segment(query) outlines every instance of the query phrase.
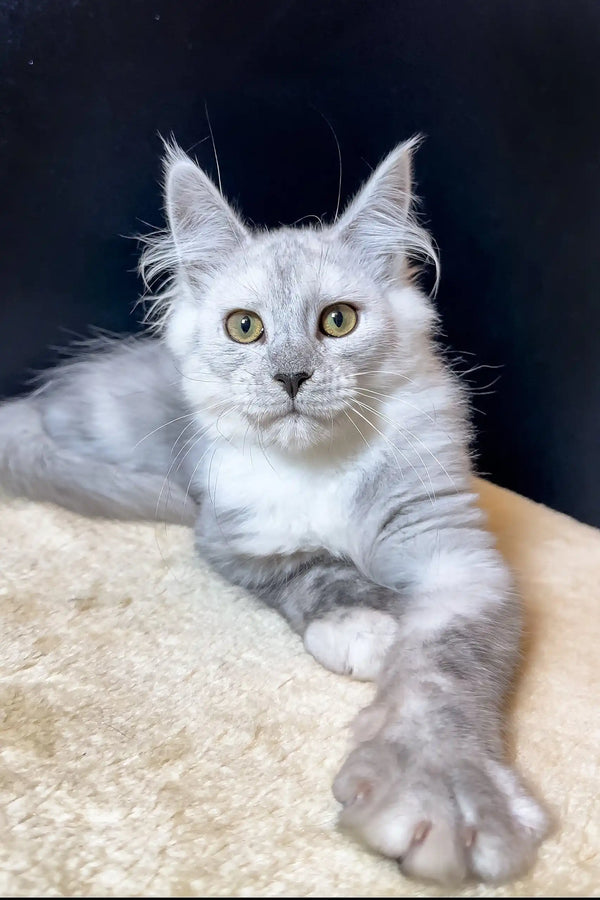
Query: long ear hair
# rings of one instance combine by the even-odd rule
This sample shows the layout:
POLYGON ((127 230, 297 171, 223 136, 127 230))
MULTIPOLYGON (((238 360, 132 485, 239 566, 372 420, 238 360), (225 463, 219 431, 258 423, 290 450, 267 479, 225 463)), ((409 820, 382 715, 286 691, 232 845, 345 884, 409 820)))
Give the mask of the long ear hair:
POLYGON ((396 147, 379 165, 348 206, 332 230, 334 235, 351 246, 363 263, 379 280, 392 281, 409 272, 414 261, 429 261, 434 264, 436 274, 433 292, 437 289, 440 272, 439 258, 433 240, 426 230, 418 223, 414 214, 414 198, 412 188, 412 155, 422 138, 416 136, 396 147))
POLYGON ((137 238, 144 244, 138 266, 146 291, 142 299, 146 307, 145 320, 155 328, 161 328, 166 314, 184 285, 196 290, 201 290, 207 276, 226 265, 230 253, 246 242, 249 235, 245 225, 208 176, 174 141, 165 141, 163 164, 163 198, 168 227, 137 238))

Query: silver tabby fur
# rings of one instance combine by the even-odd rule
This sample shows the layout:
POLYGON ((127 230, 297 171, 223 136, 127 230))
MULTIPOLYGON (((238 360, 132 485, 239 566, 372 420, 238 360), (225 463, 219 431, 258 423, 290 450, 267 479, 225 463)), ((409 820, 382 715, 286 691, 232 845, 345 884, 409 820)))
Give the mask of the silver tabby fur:
POLYGON ((473 493, 467 412, 462 389, 434 346, 435 311, 410 274, 415 256, 434 256, 431 241, 411 214, 411 155, 414 141, 397 147, 380 165, 334 225, 251 232, 204 173, 174 145, 166 149, 165 198, 168 229, 148 239, 141 266, 147 281, 162 284, 152 308, 155 327, 145 336, 105 342, 55 370, 31 396, 0 405, 0 484, 12 493, 61 504, 86 515, 167 520, 194 525, 198 553, 229 580, 252 591, 284 615, 316 659, 330 670, 377 682, 375 701, 358 715, 353 728, 355 746, 335 779, 333 791, 342 808, 340 823, 381 853, 398 859, 404 874, 451 884, 470 877, 493 882, 513 878, 529 867, 547 830, 547 817, 504 757, 502 737, 503 702, 513 676, 519 648, 521 614, 510 573, 494 545, 473 493), (335 302, 349 303, 358 310, 358 326, 347 337, 330 339, 318 330, 322 309, 335 302), (235 309, 251 309, 264 320, 264 337, 249 346, 231 341, 223 322, 235 309), (293 401, 274 374, 311 372, 293 401))

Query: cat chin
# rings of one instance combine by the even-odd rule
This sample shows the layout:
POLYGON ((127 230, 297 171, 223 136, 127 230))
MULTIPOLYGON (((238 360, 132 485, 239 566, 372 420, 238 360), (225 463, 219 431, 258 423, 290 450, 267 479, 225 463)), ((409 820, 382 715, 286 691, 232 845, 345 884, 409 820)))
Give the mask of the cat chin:
POLYGON ((283 449, 304 450, 330 440, 331 434, 331 421, 324 422, 298 414, 288 414, 260 429, 261 439, 266 445, 275 445, 283 449))

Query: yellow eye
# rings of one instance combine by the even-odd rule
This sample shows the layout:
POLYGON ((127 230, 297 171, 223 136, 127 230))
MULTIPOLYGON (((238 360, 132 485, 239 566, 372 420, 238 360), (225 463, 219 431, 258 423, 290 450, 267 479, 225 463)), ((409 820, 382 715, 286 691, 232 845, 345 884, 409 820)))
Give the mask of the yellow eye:
POLYGON ((247 344, 254 342, 260 338, 263 333, 264 329, 263 323, 259 316, 252 312, 243 310, 239 310, 230 314, 226 320, 226 328, 229 335, 236 342, 247 344))
POLYGON ((321 330, 327 335, 333 337, 344 337, 353 331, 357 324, 358 318, 356 310, 348 304, 343 303, 339 303, 326 308, 321 315, 320 326, 321 330))

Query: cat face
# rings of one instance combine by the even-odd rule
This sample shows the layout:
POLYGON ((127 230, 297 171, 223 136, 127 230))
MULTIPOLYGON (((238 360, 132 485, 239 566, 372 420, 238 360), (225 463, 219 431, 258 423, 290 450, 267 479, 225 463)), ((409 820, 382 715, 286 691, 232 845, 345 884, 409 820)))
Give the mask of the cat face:
POLYGON ((151 268, 159 251, 174 262, 173 280, 164 307, 165 335, 181 372, 183 392, 202 420, 232 439, 298 450, 332 441, 341 430, 356 429, 357 408, 378 403, 378 394, 408 375, 412 357, 431 320, 431 311, 424 297, 409 282, 406 265, 411 248, 429 249, 428 239, 409 216, 409 149, 404 146, 383 163, 336 225, 328 228, 281 229, 267 234, 250 234, 202 171, 178 151, 169 151, 166 196, 170 233, 146 252, 145 265, 151 268))
POLYGON ((348 423, 345 413, 351 409, 356 387, 389 358, 398 344, 393 311, 384 294, 352 267, 348 258, 314 234, 286 232, 256 241, 233 255, 227 268, 210 280, 199 303, 189 303, 172 317, 168 339, 180 362, 188 402, 210 413, 227 434, 248 432, 268 444, 305 446, 327 440, 339 424, 348 423))

